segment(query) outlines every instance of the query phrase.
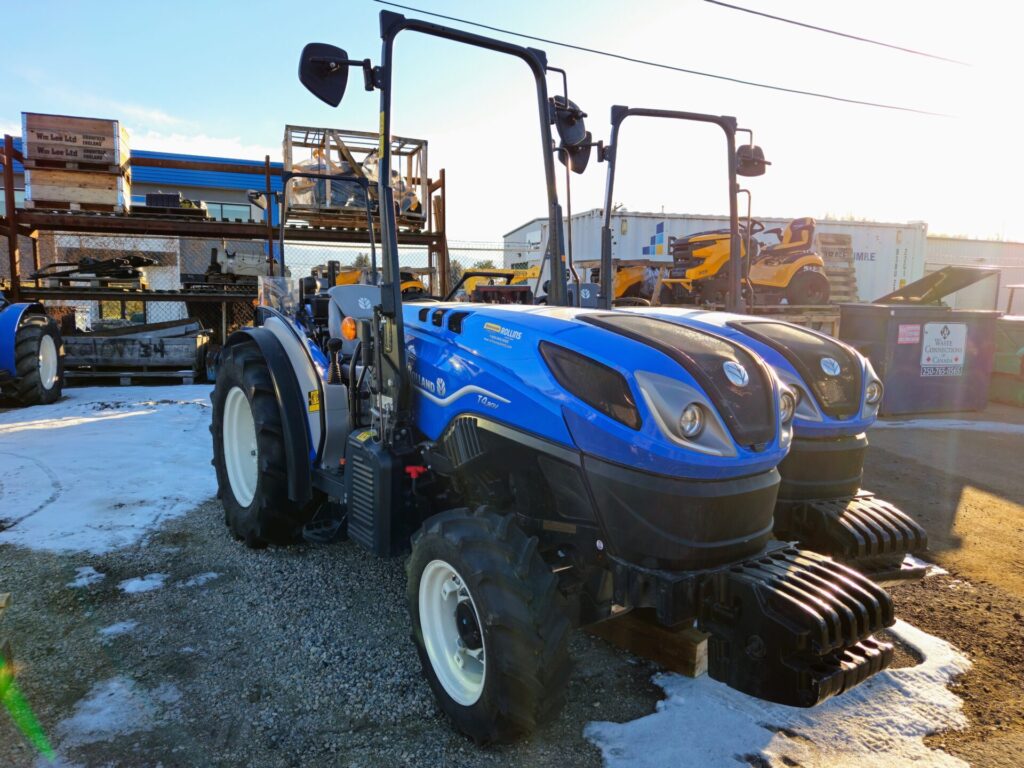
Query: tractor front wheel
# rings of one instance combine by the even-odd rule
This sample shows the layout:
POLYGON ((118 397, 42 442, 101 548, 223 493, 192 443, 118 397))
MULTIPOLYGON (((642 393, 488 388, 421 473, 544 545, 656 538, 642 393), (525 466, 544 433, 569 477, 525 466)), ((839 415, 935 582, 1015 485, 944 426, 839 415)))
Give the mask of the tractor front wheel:
POLYGON ((61 396, 64 372, 64 344, 56 323, 53 319, 39 314, 27 314, 24 318, 15 336, 15 360, 17 381, 13 388, 13 399, 17 404, 25 406, 53 403, 61 396))
POLYGON ((527 734, 556 715, 564 701, 570 671, 568 651, 570 624, 562 608, 556 577, 537 552, 535 538, 527 538, 509 516, 481 508, 474 513, 467 509, 450 510, 428 519, 414 538, 408 569, 407 599, 412 622, 413 636, 425 674, 441 708, 459 729, 479 744, 510 741, 527 734))
POLYGON ((286 544, 295 541, 302 525, 309 520, 315 505, 301 507, 288 498, 286 457, 281 416, 268 366, 256 344, 244 343, 225 349, 221 354, 212 400, 213 408, 211 430, 219 496, 225 511, 225 521, 234 535, 249 547, 260 548, 270 544, 286 544))

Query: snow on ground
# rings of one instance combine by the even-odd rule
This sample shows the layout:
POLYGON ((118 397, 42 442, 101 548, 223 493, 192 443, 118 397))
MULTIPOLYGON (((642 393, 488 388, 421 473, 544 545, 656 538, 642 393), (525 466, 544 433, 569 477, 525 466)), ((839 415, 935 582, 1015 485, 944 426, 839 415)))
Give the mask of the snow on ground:
POLYGON ((0 412, 0 542, 59 552, 82 551, 100 554, 134 543, 163 520, 182 515, 216 493, 215 477, 211 464, 209 385, 157 387, 75 388, 65 390, 65 397, 56 404, 0 412))
POLYGON ((105 578, 105 574, 98 572, 91 566, 84 566, 76 569, 76 578, 65 585, 70 588, 82 588, 97 583, 105 578))
POLYGON ((94 685, 83 699, 78 702, 72 715, 58 724, 55 731, 59 739, 59 750, 91 743, 110 740, 118 736, 147 730, 173 714, 173 709, 182 697, 177 688, 170 684, 164 684, 151 689, 145 689, 128 677, 118 676, 94 685))
POLYGON ((946 431, 953 430, 1024 435, 1024 424, 1016 424, 1010 423, 961 419, 880 419, 874 423, 874 428, 879 429, 895 428, 946 431))
POLYGON ((178 584, 178 587, 191 587, 202 586, 220 576, 220 574, 215 572, 206 572, 195 575, 178 584))
POLYGON ((118 586, 123 591, 130 594, 146 592, 156 590, 162 588, 168 576, 162 573, 153 573, 144 576, 128 579, 120 582, 118 586))
POLYGON ((922 741, 925 735, 946 728, 964 728, 968 723, 961 710, 963 702, 945 687, 952 677, 969 669, 970 662, 950 645, 899 620, 892 631, 924 655, 921 665, 882 672, 854 689, 813 709, 792 708, 761 701, 736 692, 706 676, 694 679, 672 674, 658 674, 654 679, 667 693, 654 714, 626 723, 595 722, 588 725, 584 734, 601 749, 607 768, 697 768, 758 763, 757 758, 769 760, 771 765, 800 765, 821 767, 898 768, 902 766, 963 767, 967 764, 943 752, 930 750, 922 741))
POLYGON ((124 634, 133 630, 139 623, 134 620, 128 620, 119 622, 100 629, 99 634, 105 638, 112 638, 124 634))

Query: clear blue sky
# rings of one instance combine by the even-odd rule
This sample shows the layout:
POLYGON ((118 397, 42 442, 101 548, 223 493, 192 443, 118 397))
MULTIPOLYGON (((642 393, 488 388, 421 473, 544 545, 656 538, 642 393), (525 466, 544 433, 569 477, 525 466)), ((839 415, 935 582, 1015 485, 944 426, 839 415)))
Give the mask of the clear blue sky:
MULTIPOLYGON (((1015 126, 1021 123, 1019 28, 1015 6, 994 1, 821 3, 810 0, 742 1, 752 7, 971 61, 974 67, 958 67, 779 24, 692 0, 633 2, 605 0, 499 3, 423 0, 412 5, 559 39, 740 77, 953 113, 956 118, 928 118, 823 102, 647 68, 545 45, 551 63, 569 70, 571 96, 590 113, 589 127, 597 137, 606 137, 608 108, 615 103, 731 114, 753 130, 774 164, 766 176, 752 181, 756 215, 838 215, 889 221, 927 220, 932 231, 1024 240, 1019 201, 1020 151, 1015 149, 1015 126)), ((118 117, 130 128, 135 148, 255 157, 278 156, 285 123, 374 130, 378 95, 364 93, 356 75, 339 110, 321 104, 303 90, 296 79, 297 55, 307 41, 338 43, 354 57, 379 58, 378 5, 368 0, 344 0, 297 7, 278 2, 81 2, 40 0, 6 6, 6 20, 16 32, 0 60, 0 129, 18 134, 21 110, 118 117)), ((395 133, 429 139, 431 168, 446 167, 450 183, 449 228, 452 239, 492 239, 545 211, 531 79, 521 62, 409 34, 398 39, 395 133)), ((721 140, 707 129, 652 125, 632 127, 623 137, 621 179, 615 199, 633 209, 717 214, 726 210, 721 140)), ((595 163, 572 189, 575 210, 600 206, 605 168, 595 163)))

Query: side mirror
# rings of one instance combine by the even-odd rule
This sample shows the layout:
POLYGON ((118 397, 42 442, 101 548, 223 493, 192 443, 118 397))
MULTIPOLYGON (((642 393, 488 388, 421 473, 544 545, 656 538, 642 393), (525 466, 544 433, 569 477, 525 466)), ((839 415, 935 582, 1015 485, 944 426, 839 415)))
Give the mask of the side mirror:
POLYGON ((573 172, 579 174, 583 173, 588 165, 591 154, 592 145, 592 136, 591 132, 587 131, 583 143, 579 145, 559 147, 557 156, 560 162, 565 165, 573 172))
POLYGON ((316 97, 333 107, 337 107, 342 99, 347 85, 349 60, 346 52, 338 47, 323 43, 310 43, 305 46, 300 56, 299 69, 299 81, 316 97))
POLYGON ((772 164, 766 160, 762 149, 756 145, 750 144, 739 146, 736 153, 737 161, 737 175, 748 177, 753 177, 763 175, 766 170, 766 166, 772 164))
POLYGON ((576 173, 582 173, 588 165, 592 147, 592 134, 586 130, 584 120, 586 114, 576 104, 562 96, 554 96, 549 99, 552 116, 560 141, 558 155, 559 161, 576 173))

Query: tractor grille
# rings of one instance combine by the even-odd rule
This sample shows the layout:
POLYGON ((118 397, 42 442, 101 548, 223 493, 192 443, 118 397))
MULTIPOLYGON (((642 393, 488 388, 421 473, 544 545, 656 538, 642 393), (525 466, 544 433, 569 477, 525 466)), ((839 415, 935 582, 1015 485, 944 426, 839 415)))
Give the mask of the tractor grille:
POLYGON ((759 447, 771 442, 775 435, 776 412, 771 381, 765 365, 739 345, 711 333, 640 315, 593 314, 582 318, 590 323, 652 346, 675 360, 692 375, 706 392, 736 441, 743 445, 759 447), (749 380, 745 386, 737 386, 727 378, 724 366, 729 361, 739 363, 747 372, 749 380))
POLYGON ((813 395, 823 411, 832 418, 850 418, 858 413, 861 405, 862 367, 857 353, 847 346, 825 336, 791 324, 771 321, 738 321, 730 325, 775 349, 789 361, 813 390, 813 395), (840 364, 840 372, 836 377, 826 374, 821 364, 824 358, 832 358, 840 364))

